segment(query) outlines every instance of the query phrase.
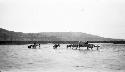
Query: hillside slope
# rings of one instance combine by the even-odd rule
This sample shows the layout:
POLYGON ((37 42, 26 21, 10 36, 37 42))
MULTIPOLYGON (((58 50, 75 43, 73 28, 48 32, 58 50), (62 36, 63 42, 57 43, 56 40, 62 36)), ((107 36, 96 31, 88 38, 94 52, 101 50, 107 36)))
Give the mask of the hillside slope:
POLYGON ((48 32, 34 33, 26 33, 18 32, 10 31, 0 28, 0 41, 116 41, 114 40, 118 41, 123 39, 114 39, 101 37, 94 35, 84 33, 80 32, 48 32))

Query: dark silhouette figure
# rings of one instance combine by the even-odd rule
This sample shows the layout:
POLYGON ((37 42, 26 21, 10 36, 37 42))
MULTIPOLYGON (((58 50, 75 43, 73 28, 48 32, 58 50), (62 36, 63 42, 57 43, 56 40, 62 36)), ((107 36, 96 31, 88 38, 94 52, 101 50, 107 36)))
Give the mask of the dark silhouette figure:
POLYGON ((40 44, 38 44, 39 46, 40 49, 40 44))
POLYGON ((29 45, 28 47, 29 49, 33 48, 31 49, 36 49, 36 48, 38 45, 40 49, 40 44, 38 44, 34 43, 33 45, 29 45))
POLYGON ((57 47, 60 47, 60 44, 55 44, 53 47, 53 49, 57 49, 57 47))
POLYGON ((87 42, 84 43, 87 44, 88 44, 88 40, 87 42))
POLYGON ((68 45, 67 46, 68 49, 70 47, 71 49, 72 45, 72 44, 68 45))

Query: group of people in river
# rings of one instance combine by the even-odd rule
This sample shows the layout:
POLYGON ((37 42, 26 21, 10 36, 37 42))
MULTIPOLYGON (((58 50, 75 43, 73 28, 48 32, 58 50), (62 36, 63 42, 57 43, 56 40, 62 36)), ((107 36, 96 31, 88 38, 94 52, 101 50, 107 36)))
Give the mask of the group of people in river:
MULTIPOLYGON (((73 48, 78 49, 80 49, 82 47, 87 47, 87 49, 88 51, 90 47, 91 49, 91 50, 95 47, 97 47, 97 51, 98 50, 100 46, 92 44, 89 44, 88 41, 84 43, 80 43, 80 42, 76 44, 70 44, 66 45, 67 50, 69 48, 75 49, 73 48)), ((35 43, 33 44, 28 46, 29 49, 36 49, 38 45, 39 49, 40 48, 40 44, 35 43)), ((56 43, 58 44, 54 44, 53 47, 53 49, 58 49, 56 48, 60 47, 60 44, 56 43)))
MULTIPOLYGON (((99 45, 89 44, 88 41, 84 43, 80 43, 80 42, 76 44, 69 44, 65 47, 68 49, 69 48, 75 49, 73 48, 78 49, 80 49, 82 47, 87 47, 87 49, 88 51, 90 47, 91 49, 91 51, 94 47, 98 47, 97 48, 98 51, 100 46, 99 45)), ((55 44, 53 47, 53 49, 57 49, 57 47, 60 47, 60 44, 55 44)))

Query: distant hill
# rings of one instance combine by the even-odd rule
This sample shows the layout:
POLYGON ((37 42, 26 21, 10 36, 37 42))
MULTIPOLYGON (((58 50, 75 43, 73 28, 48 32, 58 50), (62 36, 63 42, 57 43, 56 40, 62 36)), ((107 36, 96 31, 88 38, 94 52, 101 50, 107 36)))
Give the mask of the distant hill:
POLYGON ((107 38, 101 37, 94 35, 84 33, 80 32, 48 32, 34 33, 25 33, 19 32, 9 31, 5 29, 0 28, 0 41, 122 41, 122 39, 117 39, 107 38))

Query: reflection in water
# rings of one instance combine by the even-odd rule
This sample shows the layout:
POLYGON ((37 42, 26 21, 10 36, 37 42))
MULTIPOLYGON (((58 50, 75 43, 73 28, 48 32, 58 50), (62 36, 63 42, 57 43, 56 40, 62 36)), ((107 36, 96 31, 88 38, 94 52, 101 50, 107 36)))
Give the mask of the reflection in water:
POLYGON ((90 51, 92 50, 82 49, 78 49, 79 52, 82 53, 86 54, 90 51))

